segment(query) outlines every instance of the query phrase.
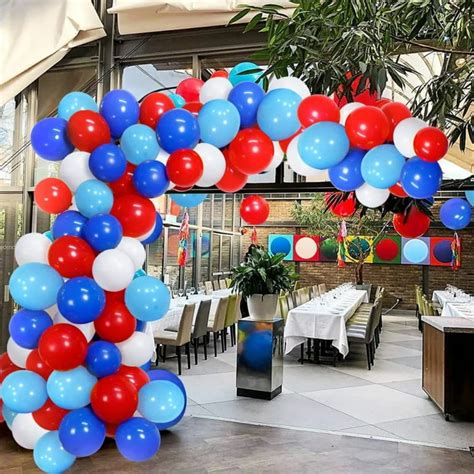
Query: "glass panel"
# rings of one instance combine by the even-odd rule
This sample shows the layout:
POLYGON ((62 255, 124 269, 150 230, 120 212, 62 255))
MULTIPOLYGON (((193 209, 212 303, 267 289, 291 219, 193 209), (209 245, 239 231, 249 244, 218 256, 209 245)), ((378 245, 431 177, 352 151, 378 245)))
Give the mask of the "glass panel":
POLYGON ((178 237, 179 231, 177 228, 168 228, 168 248, 166 249, 167 255, 167 261, 166 272, 169 277, 169 283, 172 288, 177 289, 179 285, 179 268, 177 262, 178 243, 179 243, 178 237))
POLYGON ((184 272, 184 275, 186 288, 192 287, 196 284, 194 282, 195 280, 194 276, 195 274, 194 267, 196 259, 195 260, 196 252, 196 230, 190 230, 190 235, 188 243, 188 256, 184 272))
POLYGON ((210 194, 207 199, 204 202, 202 206, 203 206, 203 212, 202 225, 205 227, 211 227, 212 225, 212 218, 211 214, 212 202, 211 204, 212 198, 210 194))
MULTIPOLYGON (((191 208, 187 208, 188 213, 189 217, 189 224, 194 225, 198 224, 197 223, 198 211, 198 206, 196 206, 191 208)), ((179 214, 177 218, 177 222, 180 224, 182 222, 185 208, 184 207, 180 207, 179 212, 179 214)))
POLYGON ((240 194, 235 196, 234 219, 234 227, 233 231, 238 233, 241 226, 240 209, 241 196, 240 194))
POLYGON ((233 235, 232 238, 233 247, 232 248, 232 256, 231 267, 238 266, 241 260, 241 237, 238 235, 233 235))
POLYGON ((226 194, 225 197, 225 211, 224 218, 225 230, 228 230, 233 231, 232 226, 233 204, 233 195, 231 194, 226 194))
POLYGON ((219 252, 219 246, 220 236, 214 233, 212 235, 212 255, 211 262, 212 260, 211 276, 211 280, 216 279, 215 274, 219 272, 219 259, 220 261, 219 252))
POLYGON ((54 222, 56 216, 46 213, 42 211, 33 203, 33 227, 32 231, 35 232, 43 233, 50 230, 53 222, 54 222))
POLYGON ((231 241, 231 236, 229 235, 223 235, 221 236, 222 240, 222 247, 221 262, 221 266, 220 271, 226 273, 230 272, 230 263, 231 241))
POLYGON ((164 241, 163 234, 157 241, 150 245, 148 251, 147 272, 148 274, 157 278, 162 278, 162 273, 163 251, 164 241))
POLYGON ((201 251, 201 256, 200 263, 201 267, 200 274, 200 282, 203 282, 209 280, 210 254, 211 255, 210 249, 211 237, 211 232, 202 232, 201 251))
POLYGON ((223 207, 223 200, 224 196, 221 194, 217 194, 219 195, 214 195, 214 199, 213 220, 213 228, 216 229, 222 229, 223 207))

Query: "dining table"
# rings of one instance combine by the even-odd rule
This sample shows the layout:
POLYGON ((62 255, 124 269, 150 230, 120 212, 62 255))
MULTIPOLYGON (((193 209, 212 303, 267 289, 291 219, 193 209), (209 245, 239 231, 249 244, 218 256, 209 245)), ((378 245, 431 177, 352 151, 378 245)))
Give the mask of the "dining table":
POLYGON ((444 290, 434 290, 432 298, 433 301, 439 303, 442 309, 441 316, 452 317, 457 317, 474 318, 474 298, 471 296, 463 292, 455 293, 444 290))
POLYGON ((346 358, 349 351, 346 328, 346 323, 353 315, 362 303, 369 303, 368 291, 353 288, 341 290, 337 288, 289 311, 284 331, 285 349, 285 354, 287 354, 300 344, 304 343, 307 338, 314 339, 331 340, 334 347, 346 358))

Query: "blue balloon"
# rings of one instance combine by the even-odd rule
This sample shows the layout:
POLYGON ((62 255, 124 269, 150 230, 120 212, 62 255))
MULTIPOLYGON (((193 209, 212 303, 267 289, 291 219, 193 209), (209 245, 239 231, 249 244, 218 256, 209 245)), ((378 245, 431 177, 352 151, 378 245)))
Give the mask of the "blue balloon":
POLYGON ((160 214, 157 211, 156 216, 155 226, 152 233, 145 239, 140 242, 145 245, 154 243, 160 236, 162 232, 163 226, 163 222, 160 214))
POLYGON ((169 180, 166 172, 166 168, 164 164, 155 160, 144 162, 138 165, 134 172, 133 179, 133 183, 137 191, 143 196, 149 198, 154 198, 163 195, 167 190, 169 186, 169 180))
POLYGON ((92 151, 89 158, 89 167, 93 175, 98 179, 105 182, 112 182, 118 180, 126 171, 127 160, 121 148, 113 144, 103 144, 92 151))
POLYGON ((52 228, 52 234, 55 239, 65 236, 71 236, 82 237, 83 228, 87 221, 87 218, 83 216, 79 211, 68 210, 58 215, 53 223, 52 228))
POLYGON ((474 206, 474 190, 467 190, 469 191, 465 191, 465 195, 467 200, 471 206, 474 206))
POLYGON ((98 318, 105 306, 105 294, 103 290, 92 278, 84 277, 76 277, 68 280, 61 288, 58 293, 57 302, 58 309, 63 316, 74 324, 83 324, 91 322, 98 318))
POLYGON ((91 456, 99 450, 105 441, 106 431, 105 425, 93 412, 89 407, 85 407, 68 412, 62 420, 59 429, 59 438, 65 450, 74 456, 81 457, 91 456))
POLYGON ((318 122, 305 129, 298 139, 298 150, 302 159, 307 165, 320 170, 331 168, 342 162, 349 150, 349 140, 343 126, 333 122, 318 122))
POLYGON ((175 194, 171 194, 169 195, 172 201, 179 205, 183 207, 195 207, 202 203, 207 199, 208 195, 206 194, 196 194, 180 193, 175 194))
POLYGON ((104 117, 108 124, 113 138, 120 138, 126 129, 138 122, 139 114, 140 111, 138 102, 130 92, 118 89, 108 92, 103 98, 100 107, 100 114, 104 117))
POLYGON ((262 100, 265 96, 265 93, 260 85, 250 82, 241 82, 232 89, 229 94, 228 99, 238 110, 240 117, 240 128, 246 128, 254 126, 257 121, 257 114, 258 108, 262 100))
POLYGON ((110 188, 104 183, 98 180, 91 179, 80 184, 76 191, 75 198, 75 203, 79 211, 85 216, 89 218, 99 214, 109 213, 113 205, 113 194, 110 188))
POLYGON ((240 356, 247 367, 258 372, 266 372, 271 365, 272 355, 272 335, 270 330, 259 330, 248 335, 243 342, 243 350, 240 356))
POLYGON ((22 307, 29 310, 43 310, 55 304, 58 292, 63 283, 63 279, 58 272, 48 265, 40 263, 27 263, 15 269, 10 278, 9 285, 10 293, 17 304, 22 307))
POLYGON ((152 129, 146 125, 140 124, 136 124, 126 129, 121 138, 121 147, 127 160, 131 163, 137 165, 146 161, 155 160, 159 152, 159 147, 156 135, 152 129))
POLYGON ((85 367, 80 366, 74 369, 66 371, 53 371, 50 375, 47 381, 47 392, 53 403, 62 408, 72 410, 87 406, 90 402, 90 395, 93 388, 97 381, 97 378, 90 374, 85 367))
POLYGON ((296 133, 300 129, 300 124, 297 113, 298 107, 302 100, 300 95, 293 91, 288 89, 276 89, 269 92, 260 103, 257 114, 257 122, 261 130, 266 134, 274 141, 278 141, 288 138, 296 133))
POLYGON ((452 198, 445 202, 440 209, 440 219, 444 226, 452 230, 460 230, 465 228, 470 224, 472 213, 470 205, 466 200, 459 198, 452 198))
POLYGON ((9 429, 11 430, 13 421, 17 415, 18 413, 14 411, 9 408, 4 404, 3 403, 2 411, 2 415, 9 429))
POLYGON ((408 195, 415 199, 425 199, 434 195, 440 188, 442 181, 442 171, 440 165, 436 162, 428 162, 415 156, 407 161, 402 169, 400 182, 403 188, 408 195))
POLYGON ((59 431, 50 431, 42 436, 37 442, 34 448, 33 455, 34 460, 38 468, 44 472, 54 474, 61 473, 69 469, 74 464, 76 457, 65 450, 59 438, 59 431))
POLYGON ((141 366, 139 367, 146 372, 148 372, 151 368, 151 360, 147 362, 141 366))
POLYGON ((43 119, 36 123, 31 132, 31 143, 34 150, 41 158, 51 161, 58 161, 62 159, 73 151, 74 147, 70 142, 67 135, 67 121, 61 118, 48 117, 43 119))
POLYGON ((34 372, 27 370, 20 370, 11 373, 2 381, 2 395, 3 403, 11 410, 17 413, 30 413, 35 411, 42 407, 47 400, 48 396, 46 389, 46 382, 42 377, 34 372))
POLYGON ((86 360, 86 365, 89 372, 99 378, 116 373, 120 366, 121 362, 121 355, 120 351, 115 344, 105 341, 96 341, 89 345, 86 360))
POLYGON ((33 349, 37 347, 39 339, 44 330, 53 325, 52 319, 44 310, 34 311, 22 309, 14 314, 9 323, 9 329, 10 335, 14 341, 16 343, 21 347, 29 349, 33 349))
POLYGON ((329 178, 336 189, 343 191, 353 191, 365 183, 361 173, 361 166, 362 160, 366 152, 360 149, 352 148, 340 163, 329 169, 329 178))
POLYGON ((154 277, 148 276, 143 276, 132 281, 125 291, 125 304, 135 318, 144 321, 155 321, 161 319, 168 311, 170 303, 170 296, 169 291, 162 281, 154 277))
POLYGON ((366 153, 362 161, 361 170, 362 176, 367 183, 375 188, 386 189, 394 185, 399 181, 402 169, 405 163, 405 158, 397 149, 393 144, 382 144, 371 149, 366 153))
POLYGON ((53 234, 51 230, 43 232, 43 235, 47 237, 51 242, 54 240, 53 234))
POLYGON ((58 116, 65 120, 69 120, 72 115, 77 112, 83 110, 90 110, 96 112, 100 111, 97 104, 93 97, 83 92, 78 91, 74 91, 67 94, 60 100, 58 107, 58 116))
POLYGON ((138 332, 146 332, 147 324, 148 323, 143 321, 137 320, 136 327, 135 331, 136 330, 138 332))
POLYGON ((417 264, 421 263, 426 260, 429 255, 429 250, 428 246, 424 240, 418 239, 409 239, 405 244, 403 248, 403 254, 405 258, 408 262, 413 264, 417 264))
POLYGON ((186 103, 185 99, 181 96, 178 94, 174 93, 170 93, 169 96, 170 98, 173 102, 175 106, 175 107, 179 108, 183 107, 186 103))
POLYGON ((202 141, 213 145, 218 148, 222 148, 228 145, 236 136, 240 128, 240 116, 238 110, 232 103, 227 100, 220 99, 216 99, 205 103, 199 112, 198 119, 199 127, 202 141))
POLYGON ((139 462, 150 460, 156 454, 160 447, 160 434, 155 424, 149 421, 139 417, 133 417, 119 425, 115 434, 115 441, 118 449, 122 456, 130 461, 139 462))
POLYGON ((234 86, 242 82, 251 82, 255 83, 259 81, 262 77, 263 71, 249 72, 256 69, 260 69, 256 64, 249 62, 243 62, 238 64, 232 68, 229 74, 229 80, 234 86))
POLYGON ((156 131, 159 144, 166 152, 171 153, 177 150, 186 148, 191 149, 197 145, 200 138, 200 133, 198 121, 189 111, 182 109, 173 109, 164 113, 158 122, 156 131))
POLYGON ((123 231, 122 226, 116 217, 110 214, 98 214, 89 219, 83 229, 83 235, 85 239, 94 250, 101 252, 108 249, 112 249, 117 247, 121 240, 123 235, 123 231))
POLYGON ((168 423, 175 420, 181 413, 186 403, 186 398, 179 386, 174 383, 167 380, 155 380, 146 384, 140 389, 139 394, 138 410, 146 419, 155 423, 168 423))

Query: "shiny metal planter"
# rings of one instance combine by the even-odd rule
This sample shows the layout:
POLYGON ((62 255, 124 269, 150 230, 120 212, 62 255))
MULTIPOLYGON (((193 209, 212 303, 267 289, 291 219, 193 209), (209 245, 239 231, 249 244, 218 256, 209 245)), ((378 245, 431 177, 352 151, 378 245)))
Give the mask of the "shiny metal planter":
POLYGON ((237 373, 236 377, 237 395, 270 400, 282 392, 283 370, 283 355, 284 351, 283 342, 284 322, 282 318, 265 321, 248 318, 238 321, 237 373))

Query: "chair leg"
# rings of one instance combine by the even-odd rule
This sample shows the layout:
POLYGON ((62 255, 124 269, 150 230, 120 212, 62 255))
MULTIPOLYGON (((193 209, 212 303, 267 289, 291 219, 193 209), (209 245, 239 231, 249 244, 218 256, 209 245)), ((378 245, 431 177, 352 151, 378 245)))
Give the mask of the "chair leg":
POLYGON ((225 338, 226 340, 225 334, 225 330, 222 330, 221 333, 221 343, 222 353, 225 352, 225 341, 226 343, 225 338))
POLYGON ((301 363, 303 366, 304 362, 304 344, 303 342, 300 346, 300 350, 301 352, 300 351, 301 363))
POLYGON ((185 350, 187 358, 187 364, 189 370, 191 366, 190 357, 190 346, 189 342, 185 344, 185 350))
POLYGON ((375 357, 375 352, 376 348, 374 340, 372 340, 372 365, 374 365, 375 357))
POLYGON ((181 359, 181 347, 179 346, 177 346, 176 349, 178 364, 178 375, 180 375, 182 374, 181 359))
POLYGON ((168 346, 164 345, 162 347, 163 351, 162 349, 162 358, 163 362, 166 362, 166 347, 168 346))
POLYGON ((311 340, 309 337, 307 340, 307 355, 308 359, 311 359, 311 340))
POLYGON ((207 351, 206 336, 205 337, 204 335, 203 340, 204 356, 205 360, 207 360, 207 351))
POLYGON ((195 338, 193 340, 194 353, 195 359, 195 365, 199 364, 198 363, 198 340, 199 339, 195 338))
POLYGON ((366 344, 366 351, 368 367, 368 370, 371 370, 371 358, 369 344, 366 344))
POLYGON ((213 334, 214 349, 215 357, 217 357, 217 334, 219 333, 215 332, 213 334))

